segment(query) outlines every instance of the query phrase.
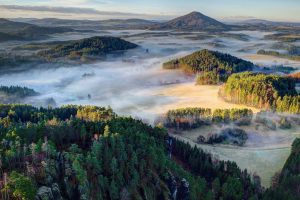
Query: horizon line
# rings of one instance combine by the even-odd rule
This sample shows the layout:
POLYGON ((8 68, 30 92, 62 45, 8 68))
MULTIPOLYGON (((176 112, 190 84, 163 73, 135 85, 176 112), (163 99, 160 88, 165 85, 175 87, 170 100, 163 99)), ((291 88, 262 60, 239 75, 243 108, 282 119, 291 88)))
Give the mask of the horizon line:
MULTIPOLYGON (((176 14, 150 13, 126 12, 97 10, 99 9, 84 7, 86 8, 72 7, 45 6, 22 6, 9 4, 3 5, 0 4, 0 10, 13 11, 11 10, 20 11, 30 11, 34 13, 51 13, 68 14, 70 15, 64 16, 58 16, 54 17, 48 16, 34 16, 24 17, 20 16, 10 17, 1 16, 0 13, 0 18, 13 19, 55 19, 76 20, 81 21, 79 20, 99 21, 103 20, 124 19, 140 19, 156 21, 169 20, 194 12, 198 12, 202 14, 204 13, 196 10, 183 14, 185 13, 174 15, 176 14), (76 14, 86 15, 86 17, 75 17, 69 14, 76 14), (100 16, 112 16, 105 19, 101 19, 100 16), (88 16, 92 16, 95 17, 91 19, 87 19, 88 16), (118 15, 124 17, 117 17, 118 15)), ((300 23, 300 20, 296 21, 297 20, 285 19, 279 19, 263 18, 252 16, 229 16, 215 17, 205 14, 203 15, 225 22, 241 22, 249 20, 263 20, 272 22, 287 23, 300 23)))

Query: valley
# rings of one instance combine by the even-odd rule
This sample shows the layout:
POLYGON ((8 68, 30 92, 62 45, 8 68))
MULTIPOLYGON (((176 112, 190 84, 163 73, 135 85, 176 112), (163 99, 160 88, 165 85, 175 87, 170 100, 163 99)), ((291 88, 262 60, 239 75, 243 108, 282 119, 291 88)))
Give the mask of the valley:
MULTIPOLYGON (((39 164, 32 162, 32 166, 40 169, 47 156, 50 169, 46 168, 45 176, 35 178, 33 183, 41 187, 46 186, 53 192, 57 186, 61 193, 61 199, 77 199, 76 194, 81 195, 79 199, 120 199, 121 195, 132 195, 138 199, 168 199, 171 188, 169 181, 174 178, 186 178, 190 185, 191 200, 197 199, 199 194, 204 199, 217 199, 218 196, 227 200, 254 199, 270 199, 274 193, 274 174, 285 175, 281 170, 290 167, 284 163, 294 155, 300 133, 300 102, 298 74, 300 70, 298 34, 300 27, 280 24, 264 25, 253 23, 229 25, 197 12, 192 13, 167 21, 155 21, 138 19, 93 21, 89 20, 28 19, 23 22, 0 21, 8 27, 0 29, 0 128, 0 138, 3 146, 0 150, 5 169, 23 170, 24 166, 18 166, 18 160, 37 159, 39 164), (14 149, 27 158, 11 153, 10 140, 18 141, 24 146, 34 144, 32 154, 18 147, 19 142, 13 143, 14 149), (226 187, 230 185, 244 192, 234 191, 234 197, 226 193, 226 187), (212 188, 217 181, 224 189, 216 194, 212 188), (15 27, 24 27, 25 32, 14 32, 15 27), (50 153, 42 149, 42 144, 54 151, 50 153), (103 164, 97 162, 104 152, 103 164), (128 166, 124 164, 126 159, 130 160, 128 166), (74 171, 68 174, 69 167, 74 171), (60 163, 56 169, 54 163, 60 163)), ((278 187, 286 187, 279 177, 278 187)), ((18 175, 10 173, 11 179, 18 175)))

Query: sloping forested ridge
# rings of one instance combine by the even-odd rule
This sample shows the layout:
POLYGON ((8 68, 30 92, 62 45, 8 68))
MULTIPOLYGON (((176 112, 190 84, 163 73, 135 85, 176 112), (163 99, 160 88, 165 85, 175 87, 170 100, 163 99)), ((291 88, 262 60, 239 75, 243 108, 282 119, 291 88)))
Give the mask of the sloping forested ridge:
POLYGON ((263 109, 270 109, 275 110, 279 112, 285 112, 297 114, 300 113, 300 97, 295 88, 295 81, 291 78, 285 76, 273 75, 269 75, 261 73, 245 72, 242 73, 234 74, 229 77, 225 85, 220 89, 219 93, 221 97, 230 102, 252 106, 263 109))
POLYGON ((73 106, 68 106, 54 109, 36 108, 25 105, 0 105, 1 175, 1 199, 100 199, 171 199, 175 194, 178 199, 216 199, 221 198, 230 200, 249 199, 261 199, 261 189, 259 181, 251 182, 251 176, 245 171, 241 171, 235 163, 215 160, 211 155, 173 138, 172 146, 164 128, 153 127, 131 118, 118 117, 110 108, 73 106), (172 155, 170 160, 169 153, 172 155))
POLYGON ((102 36, 94 36, 96 37, 86 38, 82 39, 73 41, 68 41, 63 44, 58 45, 48 50, 43 50, 37 53, 38 55, 49 60, 60 58, 68 58, 70 59, 81 58, 84 56, 99 56, 116 51, 132 49, 137 47, 137 45, 119 38, 114 37, 102 36))
POLYGON ((38 93, 32 89, 30 88, 18 86, 2 86, 1 84, 0 89, 0 94, 2 94, 10 96, 25 97, 38 95, 38 93))
POLYGON ((198 74, 198 80, 197 80, 199 84, 215 84, 219 82, 224 82, 230 74, 240 72, 247 71, 251 71, 253 67, 253 63, 235 57, 228 54, 224 54, 220 52, 204 49, 200 51, 195 52, 192 54, 179 59, 172 60, 168 62, 164 63, 163 68, 166 69, 180 69, 187 73, 192 74, 198 74))
POLYGON ((25 98, 39 95, 39 93, 34 90, 30 88, 17 86, 0 86, 0 103, 4 103, 2 104, 9 103, 17 103, 22 101, 20 100, 25 98))
POLYGON ((63 27, 44 27, 22 22, 16 22, 1 18, 0 19, 0 41, 19 40, 24 40, 41 39, 46 37, 47 35, 57 33, 58 33, 70 32, 74 30, 69 28, 63 27))
POLYGON ((293 142, 292 147, 291 153, 283 168, 281 172, 276 174, 273 178, 272 181, 272 187, 265 192, 264 197, 265 199, 276 200, 288 199, 289 200, 295 200, 299 199, 300 193, 300 141, 300 137, 293 142))

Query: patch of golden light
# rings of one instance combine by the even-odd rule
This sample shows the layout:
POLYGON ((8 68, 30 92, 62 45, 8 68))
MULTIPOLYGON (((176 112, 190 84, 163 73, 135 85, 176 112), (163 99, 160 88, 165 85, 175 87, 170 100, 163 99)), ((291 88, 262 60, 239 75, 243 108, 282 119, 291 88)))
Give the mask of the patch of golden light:
POLYGON ((220 86, 199 86, 192 83, 185 83, 181 84, 176 84, 165 87, 154 91, 152 95, 159 96, 169 97, 175 100, 165 105, 160 105, 153 108, 152 111, 161 114, 171 109, 183 108, 190 107, 197 107, 210 108, 214 110, 220 108, 220 109, 241 108, 249 108, 255 113, 259 112, 259 109, 254 108, 242 105, 239 105, 226 102, 218 96, 218 93, 220 86))

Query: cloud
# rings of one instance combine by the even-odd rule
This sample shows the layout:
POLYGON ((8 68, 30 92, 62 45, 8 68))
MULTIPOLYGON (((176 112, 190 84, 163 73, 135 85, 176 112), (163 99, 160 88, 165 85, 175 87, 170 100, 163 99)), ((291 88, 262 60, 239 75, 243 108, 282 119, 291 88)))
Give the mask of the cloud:
POLYGON ((62 13, 71 14, 69 13, 76 14, 90 14, 109 15, 121 14, 128 15, 136 15, 138 14, 130 13, 112 12, 104 11, 100 11, 92 8, 88 8, 68 7, 60 7, 40 6, 28 6, 8 5, 0 5, 0 9, 13 10, 29 11, 48 12, 62 13))
MULTIPOLYGON (((26 13, 26 16, 36 17, 38 13, 41 16, 45 17, 45 15, 53 15, 53 13, 57 13, 59 15, 55 15, 56 19, 61 17, 65 18, 65 16, 71 16, 68 18, 79 18, 83 16, 90 16, 93 18, 135 18, 156 19, 160 19, 169 18, 169 16, 155 15, 147 14, 133 13, 125 12, 105 11, 101 11, 93 8, 71 7, 63 7, 41 6, 31 6, 21 5, 23 6, 17 5, 0 5, 0 9, 2 13, 7 12, 5 13, 15 14, 15 17, 21 17, 19 13, 26 13)), ((72 1, 80 2, 84 3, 90 0, 69 0, 72 1)), ((109 1, 97 1, 104 3, 109 3, 109 1)), ((52 0, 55 1, 63 1, 61 0, 52 0)))

